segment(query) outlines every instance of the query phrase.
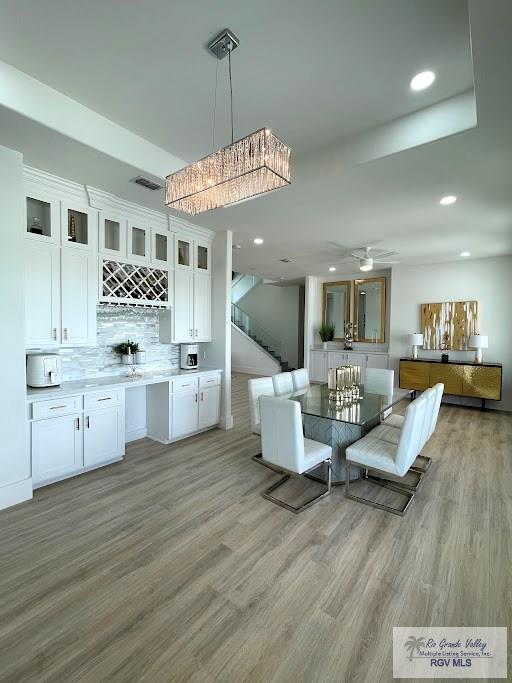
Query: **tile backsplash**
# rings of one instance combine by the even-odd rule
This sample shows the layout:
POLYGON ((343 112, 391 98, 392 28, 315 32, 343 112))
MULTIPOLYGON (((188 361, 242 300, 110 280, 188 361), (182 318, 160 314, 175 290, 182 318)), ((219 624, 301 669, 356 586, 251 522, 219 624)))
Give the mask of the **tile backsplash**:
POLYGON ((127 365, 121 365, 121 357, 112 351, 112 345, 129 339, 138 343, 140 348, 146 351, 146 363, 139 368, 146 371, 167 368, 179 367, 179 344, 160 344, 159 339, 159 310, 100 305, 97 309, 97 347, 61 348, 59 352, 62 358, 63 381, 67 381, 87 377, 126 373, 127 365))

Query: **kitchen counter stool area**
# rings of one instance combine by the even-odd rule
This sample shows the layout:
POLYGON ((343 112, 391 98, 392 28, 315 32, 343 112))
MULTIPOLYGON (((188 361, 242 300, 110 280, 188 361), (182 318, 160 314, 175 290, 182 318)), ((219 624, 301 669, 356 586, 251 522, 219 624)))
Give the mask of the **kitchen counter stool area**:
POLYGON ((70 382, 51 390, 29 390, 27 398, 27 411, 33 487, 37 488, 122 460, 126 442, 145 436, 161 443, 167 444, 218 426, 220 420, 221 370, 207 370, 203 372, 151 374, 132 381, 116 376, 88 383, 70 382))

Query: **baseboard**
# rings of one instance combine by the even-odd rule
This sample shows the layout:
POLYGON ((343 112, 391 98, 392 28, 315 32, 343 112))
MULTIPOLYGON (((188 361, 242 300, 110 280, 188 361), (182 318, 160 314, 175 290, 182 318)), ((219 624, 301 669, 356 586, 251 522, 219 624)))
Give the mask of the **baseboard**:
POLYGON ((0 509, 4 509, 18 504, 33 498, 33 492, 32 479, 28 477, 27 479, 0 487, 0 509))
POLYGON ((125 438, 125 443, 127 443, 147 437, 147 428, 140 428, 126 431, 125 438))
POLYGON ((234 424, 233 415, 228 415, 230 416, 221 417, 220 420, 219 424, 219 428, 225 430, 229 430, 233 428, 234 424))

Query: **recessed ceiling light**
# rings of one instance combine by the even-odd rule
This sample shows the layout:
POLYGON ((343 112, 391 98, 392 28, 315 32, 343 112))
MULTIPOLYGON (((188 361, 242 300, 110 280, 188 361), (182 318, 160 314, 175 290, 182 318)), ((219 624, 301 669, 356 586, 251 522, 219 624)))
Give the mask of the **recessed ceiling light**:
POLYGON ((332 272, 336 271, 336 267, 334 266, 330 266, 328 270, 331 272, 332 272))
POLYGON ((440 203, 441 205, 446 206, 454 204, 457 200, 457 197, 453 195, 448 195, 441 198, 440 203))
POLYGON ((467 257, 471 256, 471 253, 468 251, 463 251, 461 252, 460 253, 460 257, 467 257))
POLYGON ((255 238, 254 240, 254 244, 259 245, 263 244, 264 240, 261 238, 255 238))
POLYGON ((425 89, 432 85, 436 77, 435 76, 434 72, 428 70, 419 73, 414 76, 410 82, 410 86, 411 90, 416 91, 420 91, 425 89))

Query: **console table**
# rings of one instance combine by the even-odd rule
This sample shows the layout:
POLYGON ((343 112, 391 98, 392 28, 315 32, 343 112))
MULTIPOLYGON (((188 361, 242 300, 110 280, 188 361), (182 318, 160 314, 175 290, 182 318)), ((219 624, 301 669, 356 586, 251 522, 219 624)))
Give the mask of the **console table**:
POLYGON ((502 364, 488 363, 477 364, 465 361, 450 361, 446 363, 436 359, 419 359, 401 358, 400 363, 400 373, 399 384, 400 388, 415 390, 423 390, 433 386, 439 382, 445 384, 445 393, 450 395, 479 398, 485 410, 485 400, 501 400, 502 384, 502 364))

